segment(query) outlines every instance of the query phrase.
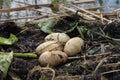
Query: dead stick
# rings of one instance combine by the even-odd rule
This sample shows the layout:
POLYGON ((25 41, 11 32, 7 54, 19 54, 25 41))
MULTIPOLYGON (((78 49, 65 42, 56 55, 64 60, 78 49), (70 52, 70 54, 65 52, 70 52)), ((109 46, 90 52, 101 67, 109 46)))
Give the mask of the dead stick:
MULTIPOLYGON (((84 9, 72 4, 69 4, 76 8, 80 11, 90 14, 95 17, 101 19, 101 17, 89 11, 84 9)), ((103 20, 108 22, 108 23, 112 22, 112 21, 105 18, 103 18, 103 20)))
POLYGON ((88 3, 92 3, 96 1, 94 0, 85 0, 87 1, 81 0, 83 1, 75 1, 72 3, 77 4, 81 4, 88 3))
MULTIPOLYGON (((79 11, 78 14, 79 15, 82 17, 85 17, 85 19, 90 20, 95 20, 95 18, 89 16, 81 13, 79 11)), ((70 8, 68 8, 64 6, 62 6, 63 8, 74 13, 76 13, 76 11, 70 8)))
MULTIPOLYGON (((112 54, 111 52, 107 52, 109 53, 105 53, 93 55, 86 55, 85 57, 88 58, 94 58, 100 56, 108 56, 112 54)), ((76 57, 70 57, 67 59, 83 59, 84 57, 85 56, 80 56, 76 57)))
POLYGON ((29 5, 27 6, 18 7, 14 8, 10 8, 0 9, 1 14, 3 12, 8 12, 17 11, 24 10, 35 7, 37 5, 29 5))
MULTIPOLYGON (((36 9, 32 8, 31 10, 33 10, 39 12, 46 13, 54 16, 57 15, 57 14, 44 11, 40 10, 41 9, 36 9)), ((27 5, 32 5, 30 4, 18 1, 15 2, 27 5)), ((47 4, 46 3, 46 5, 47 5, 47 4)))
POLYGON ((38 18, 42 18, 47 16, 40 16, 42 17, 38 16, 24 16, 26 17, 21 17, 8 19, 1 19, 0 22, 9 21, 14 20, 25 19, 38 18))
MULTIPOLYGON (((42 4, 38 5, 30 5, 19 7, 14 8, 10 8, 0 9, 1 14, 3 12, 8 12, 17 11, 24 10, 32 8, 36 8, 34 7, 39 6, 50 7, 52 5, 50 4, 42 4)), ((56 4, 60 4, 64 2, 59 2, 56 4)), ((67 3, 73 3, 73 1, 69 2, 67 3)), ((22 3, 24 2, 20 2, 18 3, 22 3)))
POLYGON ((95 7, 89 8, 84 8, 87 10, 95 10, 99 9, 106 8, 105 6, 99 6, 95 7))
POLYGON ((106 16, 113 16, 117 14, 113 12, 101 12, 101 13, 94 11, 90 11, 93 13, 97 15, 103 14, 101 15, 106 16))
POLYGON ((8 8, 0 9, 0 12, 8 12, 17 11, 24 10, 36 7, 37 6, 38 6, 50 7, 51 4, 42 4, 40 5, 29 5, 20 7, 12 8, 8 8))
POLYGON ((106 58, 107 57, 104 58, 101 60, 100 61, 93 72, 93 74, 95 74, 101 65, 105 62, 106 58))
POLYGON ((116 72, 120 72, 119 68, 118 70, 114 70, 106 72, 101 73, 101 75, 103 75, 116 72))
POLYGON ((115 12, 120 11, 120 8, 119 8, 115 10, 112 11, 115 12))
POLYGON ((57 14, 44 11, 43 11, 39 9, 31 9, 38 12, 46 13, 54 16, 57 15, 57 14))
POLYGON ((112 66, 110 67, 115 67, 119 65, 120 65, 120 61, 116 63, 110 63, 102 65, 102 67, 106 67, 107 65, 107 67, 112 66))

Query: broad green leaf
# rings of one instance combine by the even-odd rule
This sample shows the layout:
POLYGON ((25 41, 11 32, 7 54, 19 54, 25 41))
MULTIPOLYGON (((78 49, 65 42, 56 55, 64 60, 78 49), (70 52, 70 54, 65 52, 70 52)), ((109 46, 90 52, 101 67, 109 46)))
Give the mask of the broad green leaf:
POLYGON ((50 19, 41 20, 43 21, 39 22, 38 26, 40 27, 43 32, 47 33, 51 34, 49 33, 53 33, 52 29, 55 24, 56 24, 58 20, 55 18, 48 18, 50 19))
POLYGON ((10 37, 8 39, 3 37, 0 37, 0 45, 11 45, 18 41, 18 39, 15 35, 11 34, 10 33, 10 37))
MULTIPOLYGON (((71 22, 70 25, 71 28, 67 30, 62 30, 58 28, 59 29, 54 29, 54 27, 57 23, 59 19, 53 18, 48 18, 50 19, 45 19, 39 22, 38 26, 40 27, 42 31, 49 34, 52 33, 57 32, 54 30, 60 30, 58 32, 70 33, 71 32, 77 27, 78 23, 76 22, 71 22)), ((61 27, 62 27, 62 26, 61 25, 61 27)), ((67 27, 67 26, 66 25, 66 27, 67 27)), ((63 26, 63 28, 64 28, 64 27, 63 26)))
MULTIPOLYGON (((8 70, 13 58, 13 52, 9 52, 11 53, 0 53, 0 71, 4 74, 0 75, 3 77, 0 77, 1 78, 4 78, 6 75, 8 70)), ((0 80, 1 80, 2 79, 0 79, 0 80)))

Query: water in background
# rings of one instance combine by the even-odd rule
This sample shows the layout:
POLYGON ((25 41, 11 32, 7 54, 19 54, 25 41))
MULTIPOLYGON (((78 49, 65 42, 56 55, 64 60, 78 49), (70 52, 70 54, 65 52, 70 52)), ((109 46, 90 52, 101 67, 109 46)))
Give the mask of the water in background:
MULTIPOLYGON (((109 6, 109 8, 104 8, 100 10, 103 12, 110 12, 115 9, 120 8, 120 0, 96 0, 96 2, 95 3, 83 4, 78 5, 83 8, 88 8, 98 6, 109 6)), ((25 6, 25 4, 22 4, 15 1, 18 1, 23 2, 28 4, 32 4, 33 5, 37 3, 38 4, 44 4, 49 3, 52 1, 50 0, 0 0, 0 8, 7 8, 12 7, 10 8, 16 7, 25 6)), ((31 16, 37 15, 35 11, 29 10, 25 10, 21 11, 16 11, 8 13, 1 13, 0 15, 1 19, 12 18, 18 17, 31 16)), ((41 10, 48 11, 49 12, 52 10, 49 8, 43 7, 45 8, 41 8, 41 10)), ((69 1, 75 1, 73 0, 66 0, 69 1)))

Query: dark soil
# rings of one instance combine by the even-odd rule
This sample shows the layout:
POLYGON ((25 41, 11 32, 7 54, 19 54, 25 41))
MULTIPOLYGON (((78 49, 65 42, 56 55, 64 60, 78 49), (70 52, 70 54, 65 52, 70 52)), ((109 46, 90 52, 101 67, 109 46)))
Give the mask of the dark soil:
MULTIPOLYGON (((88 29, 83 33, 85 42, 84 48, 82 53, 75 56, 92 55, 96 55, 96 53, 99 54, 103 52, 111 52, 112 54, 107 56, 89 57, 91 58, 82 59, 84 58, 78 59, 69 60, 64 64, 62 64, 52 68, 56 71, 55 80, 101 80, 99 79, 103 78, 103 80, 119 80, 120 76, 120 51, 120 42, 118 41, 114 41, 103 36, 96 34, 97 33, 101 33, 100 29, 102 29, 105 33, 107 35, 111 37, 112 38, 120 38, 120 31, 119 33, 120 27, 120 23, 118 20, 116 23, 116 21, 109 24, 104 23, 104 24, 99 21, 100 20, 96 21, 87 22, 81 19, 80 19, 74 15, 75 16, 62 17, 58 23, 54 27, 54 31, 57 32, 64 32, 72 28, 74 26, 69 23, 72 23, 77 22, 77 26, 80 27, 81 27, 82 25, 83 29, 88 29), (97 70, 95 69, 105 57, 107 59, 99 66, 97 70), (94 51, 96 48, 101 48, 95 51, 94 51), (104 47, 100 47, 103 43, 104 47), (94 52, 90 52, 91 49, 94 52), (89 31, 91 32, 88 34, 87 33, 89 31), (101 49, 104 49, 102 52, 101 49), (88 35, 90 34, 91 34, 90 36, 88 35), (111 71, 113 72, 108 72, 111 71), (107 72, 109 73, 104 73, 107 72)), ((8 37, 10 33, 12 33, 16 35, 18 37, 19 41, 13 45, 11 46, 0 46, 0 51, 4 52, 8 52, 11 51, 23 53, 28 52, 35 52, 35 48, 41 43, 43 42, 44 38, 47 34, 42 32, 39 28, 35 27, 32 24, 26 23, 24 27, 22 27, 22 28, 18 26, 13 22, 4 22, 0 27, 0 36, 8 37)), ((37 59, 32 59, 20 58, 14 57, 14 58, 10 67, 8 73, 7 77, 3 80, 12 80, 11 76, 9 73, 12 73, 18 77, 22 80, 39 80, 39 79, 40 77, 44 79, 40 79, 41 80, 51 80, 53 74, 52 73, 50 70, 41 70, 36 68, 36 66, 40 66, 40 65, 37 59)), ((81 37, 76 27, 75 29, 67 33, 71 38, 75 36, 77 36, 81 37)))
POLYGON ((107 34, 108 33, 109 36, 115 38, 120 38, 120 20, 115 20, 115 21, 107 25, 104 30, 107 34))

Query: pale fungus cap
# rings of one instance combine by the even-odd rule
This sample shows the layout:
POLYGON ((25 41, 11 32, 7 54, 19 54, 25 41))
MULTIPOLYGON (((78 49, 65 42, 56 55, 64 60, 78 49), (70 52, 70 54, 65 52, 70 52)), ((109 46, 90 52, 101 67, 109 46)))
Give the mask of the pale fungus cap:
POLYGON ((49 42, 45 42, 39 45, 36 49, 36 53, 39 55, 41 55, 43 52, 48 51, 60 50, 61 52, 63 50, 63 46, 59 43, 55 41, 47 41, 49 42))
POLYGON ((42 66, 48 66, 46 65, 54 66, 58 65, 58 64, 66 62, 68 58, 67 54, 61 51, 47 51, 43 53, 42 53, 39 58, 39 61, 42 66))
POLYGON ((45 41, 57 41, 64 45, 70 38, 67 34, 63 33, 51 33, 53 34, 49 34, 49 35, 45 37, 45 41))
POLYGON ((81 51, 81 47, 85 44, 84 43, 83 39, 82 39, 78 37, 73 37, 75 38, 71 38, 65 45, 64 48, 64 52, 69 56, 73 56, 80 52, 81 51))

